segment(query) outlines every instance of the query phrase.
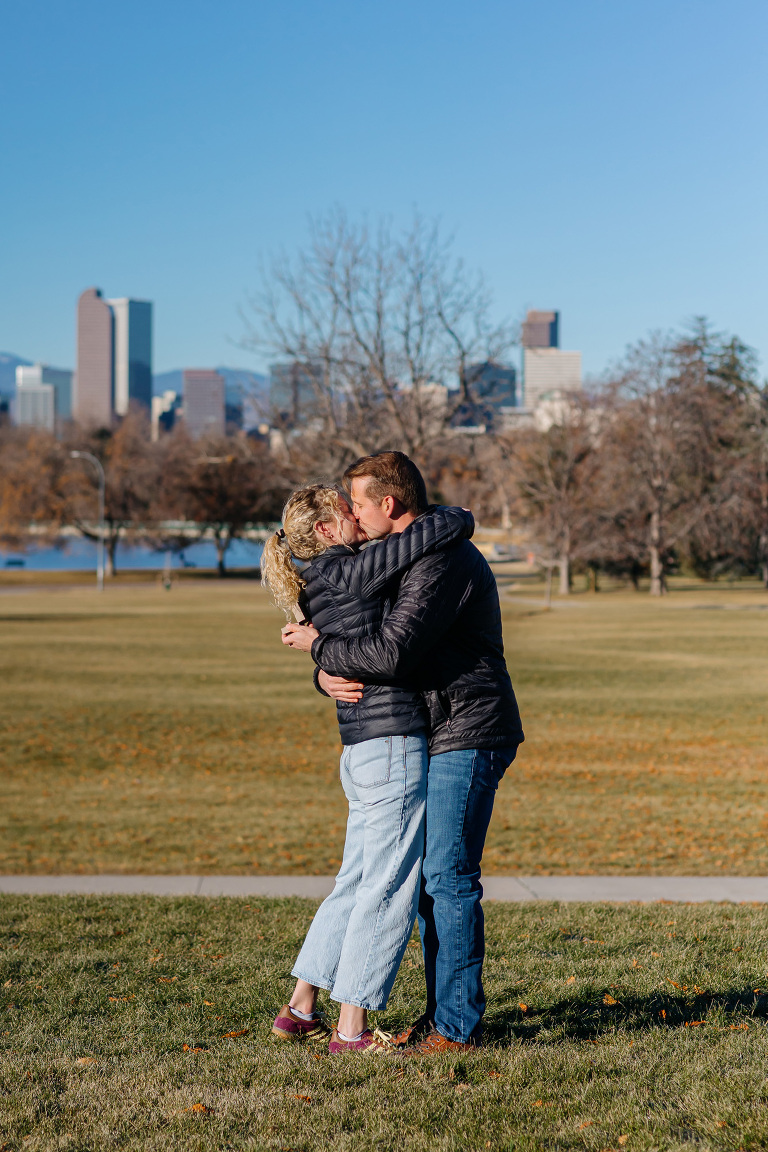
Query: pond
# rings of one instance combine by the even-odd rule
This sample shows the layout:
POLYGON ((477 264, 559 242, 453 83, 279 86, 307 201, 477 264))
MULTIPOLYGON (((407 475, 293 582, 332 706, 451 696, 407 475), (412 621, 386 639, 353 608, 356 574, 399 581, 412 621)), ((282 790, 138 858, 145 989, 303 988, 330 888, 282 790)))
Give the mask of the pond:
MULTIPOLYGON (((32 546, 22 551, 0 547, 0 570, 22 569, 32 571, 87 571, 96 568, 96 543, 81 537, 68 537, 58 546, 32 546)), ((120 542, 116 555, 116 567, 118 571, 146 569, 163 569, 167 554, 150 549, 145 545, 120 542)), ((171 554, 171 565, 173 569, 188 568, 214 569, 217 564, 217 555, 214 543, 208 539, 191 544, 181 552, 171 554)), ((229 570, 257 568, 260 563, 263 547, 261 542, 234 540, 227 551, 225 563, 229 570)))

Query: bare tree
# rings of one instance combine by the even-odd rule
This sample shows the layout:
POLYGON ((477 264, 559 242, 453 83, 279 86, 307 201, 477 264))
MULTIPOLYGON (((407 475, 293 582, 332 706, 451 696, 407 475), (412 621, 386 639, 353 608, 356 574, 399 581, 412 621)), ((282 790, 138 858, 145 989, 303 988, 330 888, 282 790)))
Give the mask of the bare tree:
POLYGON ((210 530, 217 550, 219 576, 226 576, 226 554, 233 540, 241 536, 249 525, 279 518, 283 500, 288 493, 289 487, 274 460, 263 445, 251 443, 243 438, 227 438, 195 442, 187 441, 186 449, 180 441, 175 461, 177 470, 173 479, 174 489, 173 502, 186 519, 195 521, 202 531, 210 530))
MULTIPOLYGON (((105 473, 105 526, 106 576, 114 576, 117 570, 116 557, 119 540, 128 528, 140 532, 145 527, 156 484, 156 451, 150 440, 148 421, 143 413, 132 410, 113 431, 101 432, 86 438, 77 433, 71 445, 87 449, 99 458, 105 473)), ((95 515, 95 483, 91 472, 73 461, 63 486, 67 504, 69 522, 87 539, 98 540, 100 532, 95 515)))
POLYGON ((597 478, 601 464, 599 449, 599 415, 588 403, 585 397, 573 397, 568 405, 563 405, 557 421, 545 430, 527 429, 512 436, 499 438, 499 447, 507 462, 532 537, 546 554, 545 560, 559 569, 559 593, 564 596, 570 592, 572 562, 592 556, 596 544, 593 499, 598 486, 597 478))
POLYGON ((691 335, 683 337, 654 335, 631 348, 609 387, 604 403, 612 411, 605 443, 607 480, 614 494, 612 512, 616 526, 644 524, 644 543, 637 546, 644 552, 650 571, 652 596, 666 592, 666 570, 675 551, 707 515, 724 514, 733 497, 729 478, 738 458, 743 402, 738 399, 718 357, 724 342, 711 333, 700 320, 691 335))
POLYGON ((340 210, 313 223, 308 246, 292 260, 284 256, 274 261, 260 292, 252 300, 245 345, 298 365, 314 400, 303 429, 337 452, 337 464, 385 445, 401 448, 419 460, 428 444, 443 435, 460 406, 473 402, 474 365, 502 357, 513 341, 511 326, 492 322, 490 297, 480 276, 472 276, 452 254, 450 240, 442 239, 438 227, 417 217, 409 230, 397 235, 385 220, 372 230, 365 224, 353 224, 340 210))

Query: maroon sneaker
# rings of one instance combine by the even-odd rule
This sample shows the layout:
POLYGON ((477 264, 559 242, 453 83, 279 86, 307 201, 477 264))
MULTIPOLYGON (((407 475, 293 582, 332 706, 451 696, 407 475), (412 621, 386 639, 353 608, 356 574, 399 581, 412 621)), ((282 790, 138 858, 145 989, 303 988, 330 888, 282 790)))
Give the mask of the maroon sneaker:
POLYGON ((331 1028, 324 1014, 320 1012, 316 1013, 312 1020, 306 1021, 295 1015, 289 1006, 285 1005, 281 1009, 273 1024, 272 1033, 282 1039, 297 1041, 321 1042, 325 1043, 331 1035, 331 1028))
POLYGON ((372 1030, 367 1028, 357 1040, 346 1041, 339 1038, 338 1030, 334 1028, 329 1045, 329 1052, 332 1056, 348 1052, 357 1052, 367 1054, 396 1054, 397 1050, 393 1044, 390 1035, 378 1029, 372 1030))

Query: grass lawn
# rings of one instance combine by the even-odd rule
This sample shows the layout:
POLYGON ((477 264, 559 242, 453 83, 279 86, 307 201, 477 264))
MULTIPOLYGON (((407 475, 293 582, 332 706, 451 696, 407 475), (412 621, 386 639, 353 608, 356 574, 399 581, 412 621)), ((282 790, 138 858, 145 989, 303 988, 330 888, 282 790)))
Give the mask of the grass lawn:
MULTIPOLYGON (((762 1149, 768 1146, 767 914, 754 906, 488 905, 487 1046, 478 1053, 423 1061, 357 1056, 336 1058, 271 1040, 270 1022, 291 988, 290 967, 315 907, 310 901, 20 897, 0 897, 0 1146, 8 1152, 32 1149, 289 1149, 516 1150, 762 1149)), ((419 948, 410 946, 381 1026, 396 1028, 421 1009, 423 982, 419 948)))
MULTIPOLYGON (((334 873, 340 861, 346 812, 338 778, 338 738, 332 706, 312 689, 309 658, 284 649, 278 641, 282 618, 254 582, 184 583, 167 592, 155 585, 111 587, 101 596, 91 589, 15 589, 0 595, 0 872, 334 873)), ((763 590, 698 587, 655 601, 644 595, 621 592, 577 595, 545 614, 528 591, 503 595, 507 655, 528 738, 501 786, 484 862, 488 873, 768 873, 768 597, 763 590)))

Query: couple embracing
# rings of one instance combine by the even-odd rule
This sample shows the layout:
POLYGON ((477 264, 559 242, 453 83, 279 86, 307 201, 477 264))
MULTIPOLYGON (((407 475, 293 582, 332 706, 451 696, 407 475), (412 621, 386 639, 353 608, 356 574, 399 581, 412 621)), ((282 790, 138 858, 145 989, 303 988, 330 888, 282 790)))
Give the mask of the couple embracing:
POLYGON ((480 552, 470 543, 475 521, 466 509, 428 506, 424 479, 406 455, 391 451, 362 458, 344 472, 344 490, 315 484, 295 492, 284 509, 283 528, 266 543, 261 567, 276 604, 302 621, 283 628, 283 643, 313 655, 316 688, 336 700, 342 747, 340 775, 350 807, 343 858, 334 889, 317 911, 292 972, 298 980, 293 994, 274 1022, 273 1033, 288 1040, 329 1041, 329 1051, 436 1053, 477 1047, 482 1038, 484 933, 480 864, 497 786, 523 738, 518 709, 504 660, 499 602, 495 579, 480 552), (384 1010, 416 918, 421 936, 427 991, 424 1013, 398 1037, 368 1028, 367 1012, 384 1010), (338 1026, 332 1031, 316 1003, 321 987, 340 1005, 338 1026), (309 563, 299 571, 292 558, 309 563))

